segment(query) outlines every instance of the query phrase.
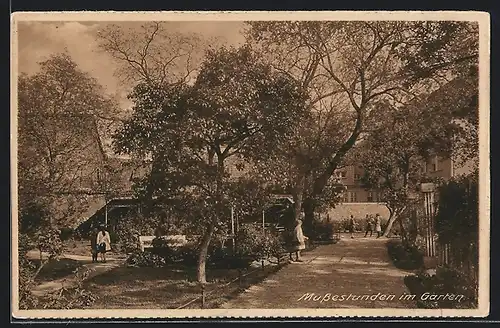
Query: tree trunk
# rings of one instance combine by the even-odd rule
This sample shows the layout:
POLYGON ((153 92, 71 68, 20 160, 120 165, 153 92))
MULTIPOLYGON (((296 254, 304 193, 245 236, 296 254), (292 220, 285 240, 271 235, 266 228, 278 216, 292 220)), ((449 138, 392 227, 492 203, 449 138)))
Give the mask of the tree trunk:
POLYGON ((402 216, 398 216, 398 220, 400 227, 401 235, 403 243, 408 241, 408 236, 404 227, 403 218, 402 216))
MULTIPOLYGON (((311 198, 319 196, 323 191, 329 180, 348 151, 353 147, 357 140, 359 135, 360 135, 363 124, 363 114, 366 108, 366 104, 362 104, 358 110, 358 114, 356 120, 355 126, 348 139, 340 147, 324 169, 322 173, 314 180, 312 194, 311 198)), ((314 212, 314 204, 311 204, 313 209, 314 212)))
MULTIPOLYGON (((221 203, 222 205, 222 176, 224 172, 224 157, 218 154, 217 161, 217 176, 215 196, 216 199, 214 211, 216 220, 210 222, 204 235, 202 241, 200 245, 198 262, 197 277, 199 283, 206 283, 206 263, 208 251, 208 248, 210 244, 211 238, 215 229, 215 226, 219 219, 223 209, 221 203)), ((209 163, 213 163, 214 156, 209 153, 209 163)))
POLYGON ((304 221, 303 228, 304 226, 304 232, 307 234, 311 234, 313 226, 315 209, 314 199, 308 197, 304 200, 303 204, 305 216, 304 221))
POLYGON ((202 241, 200 245, 198 261, 197 274, 197 278, 199 283, 207 283, 206 276, 206 263, 207 259, 208 249, 215 227, 215 223, 210 223, 207 230, 204 235, 202 241))
MULTIPOLYGON (((302 211, 303 199, 305 183, 305 175, 304 175, 300 173, 299 174, 296 179, 295 184, 293 187, 294 213, 294 219, 296 220, 300 218, 300 214, 302 211)), ((293 222, 292 225, 294 226, 293 222)))
POLYGON ((393 224, 397 217, 397 216, 394 211, 393 213, 391 210, 388 222, 386 227, 382 235, 382 236, 387 237, 392 229, 393 224))

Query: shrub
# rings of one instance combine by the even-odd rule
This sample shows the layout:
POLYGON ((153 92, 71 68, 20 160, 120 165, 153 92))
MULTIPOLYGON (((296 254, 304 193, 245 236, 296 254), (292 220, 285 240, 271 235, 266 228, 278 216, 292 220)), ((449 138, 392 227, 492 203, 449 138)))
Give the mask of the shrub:
MULTIPOLYGON (((354 218, 355 226, 355 231, 363 231, 365 228, 366 223, 364 218, 354 218)), ((340 222, 340 230, 345 232, 349 231, 349 218, 343 218, 340 222)))
POLYGON ((91 270, 87 269, 79 270, 76 274, 76 286, 68 288, 64 287, 49 293, 45 296, 39 298, 39 305, 40 303, 44 309, 80 309, 89 307, 99 298, 94 293, 84 288, 84 282, 89 276, 91 270))
POLYGON ((439 267, 434 275, 428 273, 423 271, 416 274, 405 277, 405 283, 411 293, 416 295, 418 308, 470 308, 477 307, 477 285, 462 273, 456 270, 444 267, 439 267), (423 293, 428 293, 436 295, 442 295, 451 294, 465 296, 460 301, 447 299, 434 300, 424 299, 421 297, 423 293))
POLYGON ((423 254, 417 247, 404 244, 398 240, 391 240, 387 242, 387 248, 389 256, 396 267, 401 269, 410 270, 420 269, 423 265, 423 254))
POLYGON ((198 247, 194 244, 190 243, 192 244, 187 244, 176 249, 175 249, 177 256, 178 259, 183 263, 188 266, 193 266, 197 264, 199 256, 199 252, 198 247))
POLYGON ((195 265, 198 260, 198 248, 194 242, 190 242, 187 244, 182 246, 176 247, 169 246, 167 241, 161 237, 158 237, 152 240, 152 248, 149 252, 164 259, 166 263, 183 263, 188 266, 195 265))
POLYGON ((109 231, 110 239, 111 244, 115 244, 117 243, 119 239, 118 234, 114 231, 109 231))
POLYGON ((235 255, 241 258, 250 258, 256 260, 262 258, 274 257, 281 252, 285 251, 283 246, 284 241, 281 235, 277 232, 269 229, 263 230, 262 227, 255 225, 246 225, 239 230, 236 236, 236 250, 235 255))
POLYGON ((152 267, 156 268, 165 266, 166 262, 164 258, 158 255, 148 251, 143 252, 139 251, 136 251, 127 258, 126 262, 128 266, 139 267, 152 267))
POLYGON ((221 268, 248 268, 253 261, 260 259, 279 258, 285 251, 281 237, 277 232, 269 229, 264 230, 259 226, 250 224, 242 226, 235 236, 236 241, 234 250, 229 247, 223 247, 221 243, 213 243, 209 249, 208 260, 209 265, 221 268))
POLYGON ((41 226, 39 230, 30 235, 23 233, 19 233, 19 298, 20 309, 30 309, 36 307, 39 303, 39 298, 32 294, 32 290, 36 278, 46 264, 51 260, 55 260, 61 254, 63 249, 59 231, 51 227, 41 226), (48 253, 48 258, 39 259, 37 266, 34 262, 27 259, 27 252, 34 248, 40 252, 44 252, 48 253))
POLYGON ((282 254, 286 252, 284 241, 282 237, 276 233, 267 232, 265 236, 260 255, 263 258, 276 258, 276 259, 280 258, 282 254))
POLYGON ((333 239, 335 232, 336 227, 338 229, 339 225, 335 225, 334 222, 322 221, 317 220, 313 222, 311 233, 311 236, 309 236, 311 239, 319 241, 326 241, 333 240, 334 238, 333 239))
POLYGON ((139 241, 138 237, 139 235, 137 231, 125 229, 121 229, 116 231, 116 242, 115 247, 122 252, 129 253, 133 253, 139 249, 139 241))
POLYGON ((152 241, 152 249, 148 251, 154 254, 164 258, 166 260, 168 259, 173 260, 174 254, 174 249, 171 248, 168 244, 166 240, 161 237, 155 237, 152 241))
POLYGON ((60 237, 61 241, 66 241, 70 239, 73 235, 74 230, 72 228, 68 227, 64 227, 60 229, 60 237))
POLYGON ((208 254, 208 263, 214 265, 219 266, 217 265, 223 262, 226 262, 228 258, 232 258, 233 254, 232 250, 226 247, 222 247, 222 246, 218 244, 216 245, 212 245, 209 247, 208 254))
POLYGON ((478 172, 477 171, 467 176, 459 177, 449 181, 439 187, 439 201, 437 211, 435 227, 438 235, 438 242, 443 245, 447 244, 451 246, 450 258, 452 263, 457 266, 469 266, 478 267, 479 257, 478 247, 479 239, 478 186, 478 172))
POLYGON ((242 258, 250 258, 254 260, 258 259, 262 251, 263 241, 264 232, 262 228, 252 224, 242 226, 236 235, 236 243, 235 256, 242 258))

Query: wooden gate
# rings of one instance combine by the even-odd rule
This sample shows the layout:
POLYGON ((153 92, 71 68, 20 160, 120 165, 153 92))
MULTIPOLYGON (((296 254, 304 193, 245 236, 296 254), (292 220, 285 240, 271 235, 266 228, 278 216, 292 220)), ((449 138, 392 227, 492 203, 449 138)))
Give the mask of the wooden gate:
POLYGON ((423 232, 423 236, 425 244, 425 256, 430 257, 436 257, 437 255, 436 239, 435 226, 435 185, 432 183, 421 183, 421 191, 423 194, 423 199, 424 213, 421 225, 423 232))

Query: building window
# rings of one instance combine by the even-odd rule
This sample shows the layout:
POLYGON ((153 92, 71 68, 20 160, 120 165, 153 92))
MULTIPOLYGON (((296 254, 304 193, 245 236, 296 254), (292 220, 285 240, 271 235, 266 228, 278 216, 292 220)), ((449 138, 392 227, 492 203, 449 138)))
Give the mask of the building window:
POLYGON ((96 173, 96 177, 97 183, 100 183, 102 180, 101 172, 100 168, 97 168, 96 173))
POLYGON ((346 171, 338 171, 337 173, 336 171, 336 176, 339 178, 346 178, 347 174, 346 171))
POLYGON ((381 202, 381 196, 379 192, 376 193, 376 198, 377 202, 381 202))
POLYGON ((360 180, 360 175, 358 174, 354 174, 354 180, 360 180))
POLYGON ((373 202, 373 192, 368 192, 367 195, 367 202, 373 202))
POLYGON ((438 158, 436 155, 433 160, 432 166, 432 170, 435 172, 436 171, 438 171, 438 158))
POLYGON ((350 196, 349 201, 351 202, 355 202, 357 201, 356 192, 350 192, 349 195, 350 196))

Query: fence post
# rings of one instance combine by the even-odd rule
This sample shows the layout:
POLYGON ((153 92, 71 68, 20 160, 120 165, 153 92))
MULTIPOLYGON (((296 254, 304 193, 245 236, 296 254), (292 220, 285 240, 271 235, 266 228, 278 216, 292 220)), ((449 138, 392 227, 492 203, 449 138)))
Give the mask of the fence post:
POLYGON ((201 300, 201 308, 203 309, 205 306, 205 299, 206 295, 205 290, 205 284, 202 283, 201 286, 201 291, 202 295, 201 300))

